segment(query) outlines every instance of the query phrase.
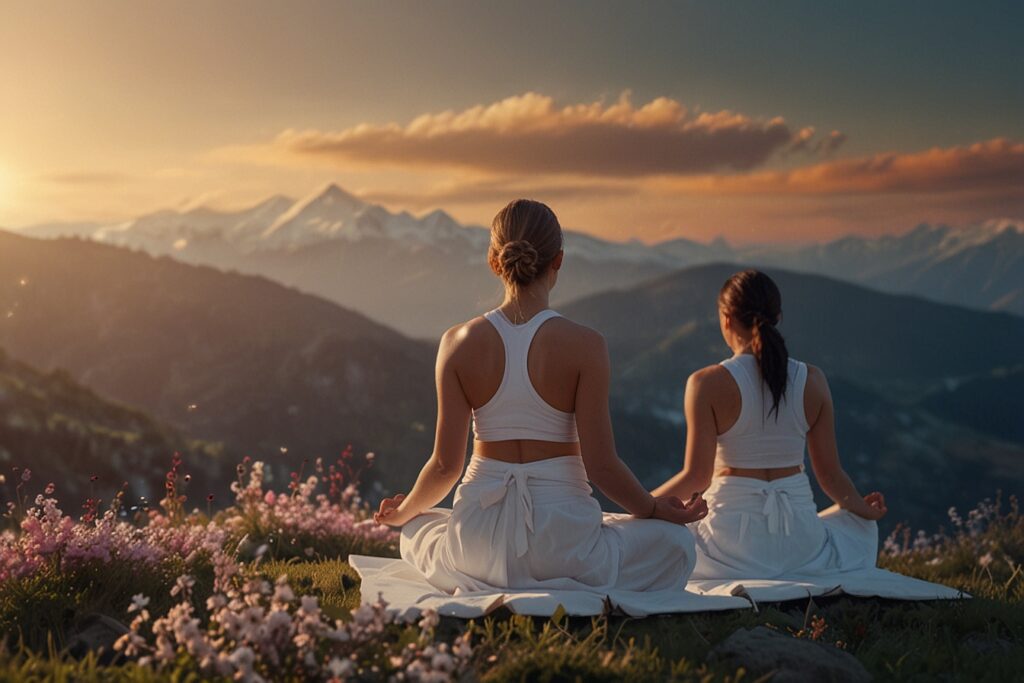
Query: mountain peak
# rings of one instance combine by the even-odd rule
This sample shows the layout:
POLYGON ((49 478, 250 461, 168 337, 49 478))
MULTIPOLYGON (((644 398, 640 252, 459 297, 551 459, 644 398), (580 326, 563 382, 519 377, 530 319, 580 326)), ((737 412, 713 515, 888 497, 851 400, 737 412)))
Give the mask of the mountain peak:
POLYGON ((444 224, 448 225, 458 223, 449 213, 439 208, 433 210, 422 216, 421 220, 435 225, 444 224))
POLYGON ((981 224, 981 227, 989 231, 994 234, 999 235, 1008 232, 1024 233, 1024 220, 1013 219, 1006 217, 1000 218, 990 219, 981 224))
POLYGON ((329 182, 313 193, 311 203, 314 202, 325 204, 330 204, 343 202, 349 204, 361 206, 365 203, 354 195, 346 191, 334 182, 329 182))

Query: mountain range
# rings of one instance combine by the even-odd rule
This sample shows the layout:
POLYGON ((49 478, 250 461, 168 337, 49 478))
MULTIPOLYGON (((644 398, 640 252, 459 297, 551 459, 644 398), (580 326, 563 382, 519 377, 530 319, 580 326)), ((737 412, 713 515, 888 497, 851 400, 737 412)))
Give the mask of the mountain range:
MULTIPOLYGON (((417 341, 330 301, 258 276, 222 271, 89 240, 41 240, 0 232, 0 332, 0 347, 44 375, 60 368, 104 399, 142 410, 188 438, 209 442, 231 457, 247 455, 268 461, 279 477, 314 457, 332 458, 348 444, 380 455, 371 477, 379 491, 408 488, 431 448, 436 410, 433 383, 435 344, 417 341)), ((823 277, 772 269, 784 295, 784 330, 794 356, 822 366, 830 377, 839 415, 840 452, 859 485, 885 488, 895 518, 933 527, 950 504, 968 505, 997 489, 1021 492, 1023 443, 1010 434, 950 406, 950 391, 982 391, 991 377, 1017 382, 1024 317, 984 312, 878 292, 823 277)), ((714 264, 682 270, 628 289, 595 294, 565 305, 563 312, 602 331, 608 340, 615 376, 612 408, 619 450, 648 486, 656 484, 681 463, 684 428, 679 410, 685 378, 693 369, 721 359, 727 352, 718 335, 714 304, 719 285, 736 265, 714 264)), ((221 483, 233 478, 233 461, 219 461, 221 483)), ((121 460, 118 471, 134 471, 121 460)))
MULTIPOLYGON (((417 217, 405 211, 394 213, 329 184, 298 200, 277 194, 248 209, 232 212, 200 206, 182 210, 166 209, 116 224, 78 223, 37 224, 21 232, 34 237, 76 236, 142 250, 153 255, 170 255, 180 261, 265 276, 356 310, 413 337, 436 339, 445 328, 500 303, 501 286, 484 261, 489 238, 486 228, 461 224, 440 209, 417 217)), ((905 234, 875 238, 849 237, 818 245, 732 246, 720 239, 706 244, 681 238, 656 244, 605 241, 581 232, 565 231, 566 259, 552 303, 557 306, 600 291, 625 289, 684 267, 714 262, 742 263, 824 274, 886 291, 911 293, 935 300, 1024 315, 1024 226, 1004 219, 962 229, 921 224, 905 234)))
MULTIPOLYGON (((22 468, 35 473, 22 492, 30 500, 51 481, 62 504, 74 506, 89 497, 100 498, 106 505, 125 482, 129 484, 131 505, 144 498, 155 504, 162 496, 161 483, 175 452, 188 462, 195 486, 206 492, 206 486, 231 464, 226 462, 223 445, 187 438, 181 431, 153 419, 143 411, 105 398, 74 380, 68 371, 60 368, 44 373, 0 350, 0 464, 6 477, 20 481, 22 468)), ((11 487, 0 488, 0 501, 9 500, 11 487)))
POLYGON ((0 232, 0 272, 11 275, 0 280, 0 344, 13 356, 45 372, 64 367, 78 382, 117 402, 140 408, 196 439, 223 443, 230 453, 266 460, 282 472, 299 467, 304 459, 337 457, 349 443, 359 450, 374 449, 389 465, 380 475, 383 484, 407 483, 409 467, 430 452, 434 417, 433 348, 318 297, 304 294, 258 276, 245 276, 85 240, 39 240, 0 232))

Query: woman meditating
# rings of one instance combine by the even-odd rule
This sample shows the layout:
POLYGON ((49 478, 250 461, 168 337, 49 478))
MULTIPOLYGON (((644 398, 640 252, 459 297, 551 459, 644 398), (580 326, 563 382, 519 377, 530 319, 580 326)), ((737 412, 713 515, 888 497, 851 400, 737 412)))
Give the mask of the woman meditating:
POLYGON ((446 592, 503 589, 604 590, 683 590, 694 563, 694 537, 683 524, 699 520, 708 510, 700 497, 685 505, 672 495, 651 496, 616 454, 608 409, 609 361, 604 339, 595 331, 571 322, 547 307, 563 261, 562 230, 552 210, 537 201, 513 200, 493 220, 487 261, 504 283, 506 292, 502 306, 447 331, 441 339, 436 368, 438 415, 434 450, 409 494, 383 500, 375 519, 401 528, 400 554, 437 588, 446 592), (471 417, 474 436, 472 457, 456 491, 452 510, 433 510, 462 476, 471 417), (605 518, 587 480, 632 515, 605 518))
POLYGON ((771 579, 784 576, 810 576, 875 567, 879 534, 876 521, 886 514, 885 498, 877 491, 862 497, 840 464, 835 438, 833 404, 825 376, 820 369, 790 358, 783 338, 776 326, 782 315, 780 290, 768 276, 754 269, 734 274, 721 289, 718 300, 720 329, 734 357, 695 372, 688 380, 685 393, 687 436, 684 469, 655 490, 654 495, 686 497, 704 491, 711 512, 696 525, 698 553, 693 579, 771 579), (803 466, 805 443, 817 481, 835 505, 818 514, 803 466))

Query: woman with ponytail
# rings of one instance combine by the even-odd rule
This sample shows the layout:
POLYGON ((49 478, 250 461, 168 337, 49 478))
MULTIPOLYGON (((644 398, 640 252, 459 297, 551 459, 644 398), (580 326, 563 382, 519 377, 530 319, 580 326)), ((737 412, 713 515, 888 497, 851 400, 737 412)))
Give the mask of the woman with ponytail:
POLYGON ((441 339, 436 368, 438 416, 434 450, 409 494, 385 499, 375 517, 380 522, 401 528, 401 557, 417 568, 434 588, 445 592, 513 589, 576 590, 609 596, 611 591, 683 590, 695 560, 694 537, 684 524, 702 518, 708 509, 699 497, 685 505, 673 496, 651 496, 616 454, 608 409, 609 361, 604 339, 595 331, 567 320, 548 307, 549 294, 563 265, 562 230, 552 210, 540 202, 516 199, 499 212, 493 221, 487 262, 505 284, 504 303, 490 312, 449 329, 441 339), (630 514, 604 517, 587 480, 630 514), (461 478, 451 510, 433 509, 461 478), (470 425, 474 435, 472 456, 463 476, 470 425))
POLYGON ((653 492, 683 498, 704 493, 711 513, 696 526, 698 558, 692 579, 770 579, 788 576, 814 576, 876 566, 878 538, 877 521, 887 512, 883 495, 877 491, 862 497, 840 464, 835 439, 833 405, 825 375, 817 368, 790 358, 778 326, 782 318, 781 295, 775 283, 761 271, 747 270, 730 276, 719 292, 718 309, 721 334, 734 355, 719 364, 695 372, 686 383, 685 402, 687 437, 684 469, 653 492), (836 505, 818 514, 803 465, 805 444, 817 481, 836 505))

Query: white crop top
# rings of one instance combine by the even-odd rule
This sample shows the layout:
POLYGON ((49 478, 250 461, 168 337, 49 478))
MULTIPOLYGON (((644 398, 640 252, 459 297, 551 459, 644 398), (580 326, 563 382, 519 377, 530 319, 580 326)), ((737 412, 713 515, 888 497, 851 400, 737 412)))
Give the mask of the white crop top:
POLYGON ((735 424, 718 438, 715 467, 769 468, 803 465, 806 435, 809 429, 804 408, 804 392, 807 375, 807 365, 790 357, 785 397, 779 403, 777 421, 775 412, 770 415, 772 396, 762 377, 756 358, 750 354, 742 354, 719 363, 730 372, 739 387, 742 401, 740 414, 735 424))
POLYGON ((498 308, 483 315, 498 331, 505 347, 505 360, 503 376, 498 389, 485 405, 473 410, 473 429, 475 439, 484 442, 521 439, 561 442, 577 442, 578 438, 574 413, 561 411, 548 404, 537 392, 530 381, 527 363, 529 350, 534 336, 543 323, 560 315, 549 309, 542 311, 525 323, 517 325, 511 323, 498 308))

